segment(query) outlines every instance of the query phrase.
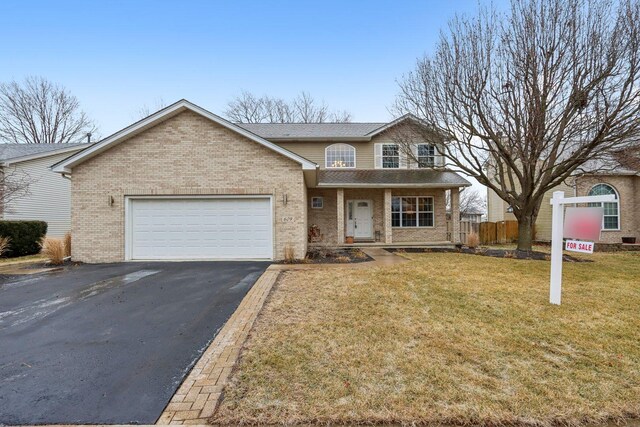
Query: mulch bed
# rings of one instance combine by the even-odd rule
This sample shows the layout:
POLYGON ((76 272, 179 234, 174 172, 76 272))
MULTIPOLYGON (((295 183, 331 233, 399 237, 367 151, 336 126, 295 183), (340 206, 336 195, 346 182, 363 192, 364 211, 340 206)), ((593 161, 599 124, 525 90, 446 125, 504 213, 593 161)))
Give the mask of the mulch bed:
MULTIPOLYGON (((459 253, 500 258, 506 258, 528 260, 541 260, 546 261, 550 260, 550 254, 537 251, 522 251, 506 249, 477 248, 475 249, 464 247, 462 248, 384 248, 390 252, 423 253, 459 253)), ((581 259, 565 254, 563 254, 563 260, 569 262, 593 262, 593 260, 581 259)))
POLYGON ((277 264, 330 264, 339 263, 343 264, 373 261, 373 259, 357 248, 335 249, 322 249, 312 248, 307 253, 305 259, 297 259, 290 261, 278 261, 277 264))

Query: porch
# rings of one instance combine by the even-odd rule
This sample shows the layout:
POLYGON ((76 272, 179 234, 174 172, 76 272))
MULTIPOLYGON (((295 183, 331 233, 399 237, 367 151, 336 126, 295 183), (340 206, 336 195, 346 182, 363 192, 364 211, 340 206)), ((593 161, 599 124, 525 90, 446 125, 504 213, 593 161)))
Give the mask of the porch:
POLYGON ((308 212, 309 242, 310 246, 319 245, 368 247, 449 247, 460 242, 460 226, 459 215, 453 215, 451 220, 447 220, 447 192, 449 192, 453 212, 459 212, 459 188, 308 188, 308 212))

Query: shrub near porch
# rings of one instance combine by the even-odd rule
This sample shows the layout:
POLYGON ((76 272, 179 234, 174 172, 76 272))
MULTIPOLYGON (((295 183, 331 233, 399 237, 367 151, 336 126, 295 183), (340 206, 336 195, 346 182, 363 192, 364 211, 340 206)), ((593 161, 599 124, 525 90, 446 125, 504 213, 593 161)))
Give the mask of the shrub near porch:
POLYGON ((419 423, 477 423, 574 424, 640 416, 640 315, 640 253, 594 254, 594 263, 565 263, 562 307, 548 304, 549 262, 490 258, 456 254, 411 254, 412 262, 390 268, 300 271, 287 273, 275 288, 248 342, 214 422, 297 423, 318 422, 357 423, 382 422, 419 423))

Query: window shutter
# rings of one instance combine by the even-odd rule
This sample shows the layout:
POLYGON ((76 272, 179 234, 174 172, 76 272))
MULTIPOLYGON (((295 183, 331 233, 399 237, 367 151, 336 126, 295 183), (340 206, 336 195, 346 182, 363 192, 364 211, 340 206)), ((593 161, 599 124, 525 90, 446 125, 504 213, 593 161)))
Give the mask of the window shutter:
POLYGON ((439 144, 435 144, 434 147, 434 153, 435 157, 434 160, 434 164, 436 167, 440 167, 444 166, 444 161, 441 150, 439 144))
POLYGON ((381 143, 378 143, 374 144, 374 164, 376 169, 381 169, 382 167, 382 145, 381 143))
MULTIPOLYGON (((399 146, 399 158, 400 156, 399 163, 399 168, 402 169, 407 169, 409 164, 409 153, 406 152, 406 148, 401 146, 399 146)), ((414 149, 412 144, 410 149, 414 149)))
POLYGON ((418 144, 411 144, 411 156, 409 156, 409 168, 419 168, 419 162, 417 161, 418 157, 418 144))

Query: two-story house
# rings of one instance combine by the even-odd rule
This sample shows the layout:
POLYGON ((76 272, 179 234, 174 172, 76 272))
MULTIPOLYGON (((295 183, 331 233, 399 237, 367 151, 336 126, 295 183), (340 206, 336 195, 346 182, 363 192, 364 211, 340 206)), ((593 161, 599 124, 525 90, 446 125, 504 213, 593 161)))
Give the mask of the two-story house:
MULTIPOLYGON (((347 242, 388 245, 403 244, 456 243, 447 239, 445 192, 450 191, 453 211, 458 212, 459 189, 471 184, 456 173, 443 169, 437 143, 426 141, 412 141, 413 156, 407 155, 393 134, 412 117, 404 117, 389 123, 263 124, 234 124, 187 101, 182 100, 126 128, 53 166, 54 170, 71 178, 73 258, 80 261, 103 262, 137 259, 280 259, 289 253, 300 259, 306 254, 310 227, 319 230, 319 240, 326 244, 341 245, 347 242)), ((459 236, 459 215, 454 215, 452 223, 452 241, 459 236)))

